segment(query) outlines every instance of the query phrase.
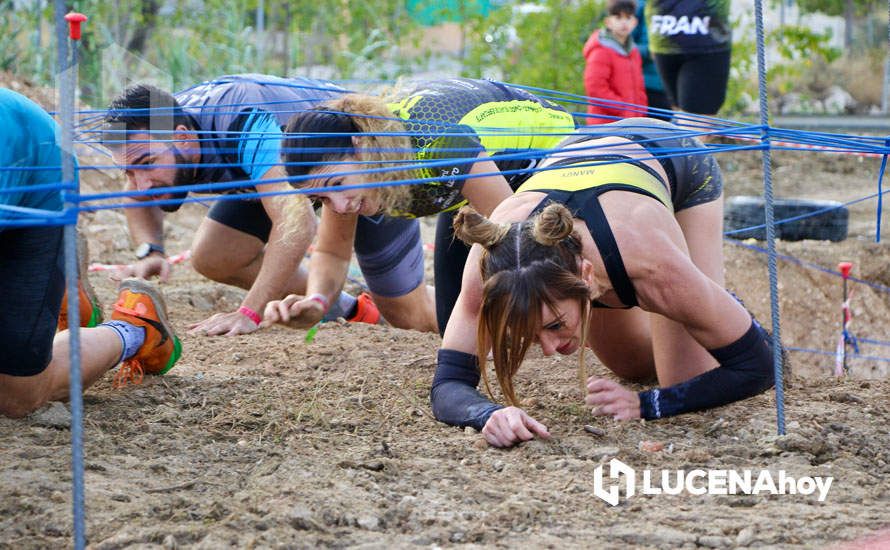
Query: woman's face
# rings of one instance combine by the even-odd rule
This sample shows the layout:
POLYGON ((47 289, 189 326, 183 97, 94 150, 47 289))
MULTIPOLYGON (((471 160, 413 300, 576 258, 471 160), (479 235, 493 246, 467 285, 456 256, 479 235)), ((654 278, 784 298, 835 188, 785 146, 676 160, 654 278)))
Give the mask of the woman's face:
POLYGON ((581 308, 576 300, 561 300, 555 303, 555 309, 549 308, 546 304, 542 305, 542 324, 536 335, 536 340, 540 345, 544 356, 550 356, 556 353, 563 355, 569 355, 573 353, 579 348, 581 340, 581 308))
POLYGON ((344 174, 359 171, 363 168, 357 164, 353 164, 355 158, 345 158, 346 164, 325 165, 309 173, 317 177, 306 181, 311 191, 307 196, 312 200, 319 200, 328 208, 339 214, 358 214, 368 216, 378 214, 382 209, 379 191, 375 189, 354 189, 342 191, 336 191, 337 187, 358 185, 369 182, 369 174, 344 174))

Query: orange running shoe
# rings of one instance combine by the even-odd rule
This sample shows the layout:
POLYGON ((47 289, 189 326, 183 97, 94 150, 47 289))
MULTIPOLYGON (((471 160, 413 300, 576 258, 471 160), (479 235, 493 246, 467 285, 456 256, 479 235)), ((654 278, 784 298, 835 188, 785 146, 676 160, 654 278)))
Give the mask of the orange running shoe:
MULTIPOLYGON (((78 264, 79 321, 80 327, 95 327, 103 321, 103 313, 96 294, 89 281, 88 274, 89 253, 87 242, 79 230, 77 236, 78 264)), ((67 285, 62 300, 57 326, 57 332, 68 329, 68 306, 67 285)))
POLYGON ((168 321, 166 307, 162 296, 152 285, 141 279, 130 278, 120 282, 119 295, 111 318, 145 328, 145 341, 134 356, 124 361, 114 380, 115 387, 123 387, 129 382, 140 384, 144 373, 159 375, 165 374, 172 368, 181 355, 182 349, 181 343, 174 333, 172 326, 168 321))
POLYGON ((381 321, 381 316, 379 311, 371 296, 366 292, 362 292, 357 298, 356 311, 355 315, 347 320, 349 322, 377 324, 381 321))

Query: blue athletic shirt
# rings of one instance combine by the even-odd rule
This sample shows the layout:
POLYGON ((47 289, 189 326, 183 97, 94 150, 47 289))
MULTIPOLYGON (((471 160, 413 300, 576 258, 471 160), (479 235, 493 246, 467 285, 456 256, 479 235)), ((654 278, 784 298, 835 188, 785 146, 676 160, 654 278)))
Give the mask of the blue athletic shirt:
MULTIPOLYGON (((47 184, 62 184, 62 153, 58 142, 59 128, 54 119, 38 105, 24 96, 4 88, 0 88, 0 144, 0 190, 47 184), (42 169, 21 169, 46 167, 42 169)), ((59 211, 63 207, 60 189, 29 192, 23 190, 7 193, 0 193, 0 220, 20 219, 28 216, 13 212, 4 206, 20 207, 52 211, 59 211)))
MULTIPOLYGON (((240 74, 223 76, 175 94, 176 99, 194 122, 201 142, 202 155, 196 183, 212 183, 261 179, 269 169, 280 163, 279 153, 283 127, 294 113, 311 108, 342 94, 346 91, 330 82, 303 78, 286 78, 257 74, 240 74), (211 166, 217 164, 232 164, 226 167, 211 166)), ((254 192, 254 187, 236 189, 230 192, 254 192)))

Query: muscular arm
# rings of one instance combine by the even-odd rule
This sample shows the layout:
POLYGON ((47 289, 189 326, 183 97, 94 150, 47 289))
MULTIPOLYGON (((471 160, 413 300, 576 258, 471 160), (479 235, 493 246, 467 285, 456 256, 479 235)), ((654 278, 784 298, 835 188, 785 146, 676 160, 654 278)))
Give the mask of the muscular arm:
MULTIPOLYGON (((262 311, 269 300, 282 298, 289 289, 285 286, 298 268, 315 235, 316 221, 309 200, 300 195, 261 196, 262 204, 273 225, 264 251, 263 260, 256 278, 242 304, 254 311, 262 311)), ((235 147, 235 159, 251 180, 257 181, 255 187, 259 193, 291 190, 288 182, 261 183, 270 180, 280 180, 286 177, 285 170, 280 164, 280 147, 281 135, 277 120, 272 114, 261 109, 247 109, 231 123, 229 130, 243 132, 235 147)))
POLYGON ((639 268, 627 266, 633 279, 639 301, 644 310, 660 314, 682 325, 693 339, 706 349, 714 349, 730 344, 743 335, 751 323, 751 316, 727 291, 705 275, 695 266, 685 250, 685 246, 678 245, 675 239, 667 236, 672 230, 657 230, 658 220, 649 217, 651 226, 656 227, 653 238, 645 246, 649 253, 644 255, 640 252, 632 254, 642 266, 642 276, 634 276, 633 272, 639 268))
MULTIPOLYGON (((255 311, 262 311, 268 301, 283 297, 287 292, 286 283, 293 275, 308 250, 316 231, 316 221, 309 202, 305 197, 297 195, 286 195, 282 196, 262 196, 261 201, 272 223, 272 227, 264 253, 263 261, 256 279, 241 304, 255 311), (288 202, 295 203, 286 207, 288 202)), ((258 191, 267 192, 290 189, 285 182, 255 185, 258 191)), ((275 166, 266 172, 262 179, 265 180, 285 177, 281 166, 275 166)))
POLYGON ((472 207, 485 216, 490 216, 493 211, 503 200, 512 195, 512 190, 504 177, 499 172, 497 166, 484 151, 477 158, 468 174, 494 174, 485 176, 468 178, 462 188, 462 193, 472 207))
POLYGON ((482 249, 479 245, 473 245, 465 267, 460 294, 448 323, 438 355, 437 367, 432 386, 430 396, 433 413, 437 419, 448 424, 462 426, 471 426, 478 430, 482 430, 492 413, 502 408, 483 396, 477 389, 480 378, 476 353, 476 329, 481 301, 482 283, 479 267, 482 249))
MULTIPOLYGON (((136 246, 144 242, 147 242, 163 246, 163 234, 164 212, 157 206, 146 207, 126 208, 124 210, 128 226, 131 243, 136 246)), ((127 200, 131 202, 136 201, 127 200)))
POLYGON ((644 309, 655 312, 683 325, 689 334, 719 363, 718 367, 671 386, 652 389, 640 393, 640 414, 643 418, 654 419, 720 406, 759 394, 773 385, 772 352, 765 332, 734 297, 697 269, 687 255, 667 238, 662 236, 663 242, 651 243, 652 249, 662 251, 647 271, 650 275, 635 283, 640 302, 644 309))
MULTIPOLYGON (((132 246, 137 246, 143 243, 150 243, 160 246, 164 244, 163 230, 164 218, 164 212, 157 206, 150 207, 124 208, 132 246)), ((167 261, 165 255, 157 251, 152 251, 148 256, 123 267, 113 277, 117 278, 132 277, 147 278, 157 274, 162 282, 169 278, 170 270, 170 265, 167 261)), ((135 190, 133 186, 128 183, 127 190, 135 190)), ((130 199, 126 200, 134 202, 130 199)))
POLYGON ((274 300, 268 303, 265 310, 265 324, 280 323, 293 328, 309 328, 323 318, 325 311, 325 304, 330 304, 339 293, 344 284, 351 256, 356 228, 357 215, 340 215, 326 207, 323 207, 317 243, 310 262, 306 292, 304 296, 292 294, 281 300, 274 300), (325 297, 324 304, 311 295, 319 294, 325 297))
POLYGON ((324 205, 322 211, 317 243, 310 262, 309 275, 307 285, 307 295, 319 293, 325 296, 330 304, 341 290, 345 282, 351 257, 356 230, 357 216, 353 214, 345 215, 338 214, 324 205))

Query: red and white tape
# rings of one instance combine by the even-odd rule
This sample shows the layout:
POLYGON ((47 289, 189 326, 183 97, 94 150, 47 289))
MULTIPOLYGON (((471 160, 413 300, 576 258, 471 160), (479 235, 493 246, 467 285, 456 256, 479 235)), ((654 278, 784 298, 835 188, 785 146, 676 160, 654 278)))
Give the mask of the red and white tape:
MULTIPOLYGON (((91 272, 114 271, 128 266, 125 264, 113 264, 91 263, 87 269, 91 272)), ((185 251, 168 257, 167 259, 169 263, 174 265, 188 261, 191 256, 191 250, 185 250, 185 251)), ((431 243, 424 243, 423 248, 428 251, 432 251, 435 249, 435 245, 431 243)), ((314 247, 310 246, 309 250, 310 254, 314 249, 314 247)))
MULTIPOLYGON (((885 155, 878 153, 870 153, 835 150, 837 147, 832 147, 816 145, 795 143, 783 141, 771 140, 769 144, 787 147, 791 147, 801 149, 819 150, 837 154, 847 154, 862 157, 881 157, 885 155)), ((733 135, 725 135, 725 137, 739 141, 760 142, 759 139, 735 136, 733 135)))
MULTIPOLYGON (((88 268, 89 272, 112 271, 127 267, 127 264, 113 264, 91 263, 88 268)), ((170 264, 178 264, 189 260, 191 256, 190 250, 185 250, 185 251, 168 257, 167 259, 170 264)))

